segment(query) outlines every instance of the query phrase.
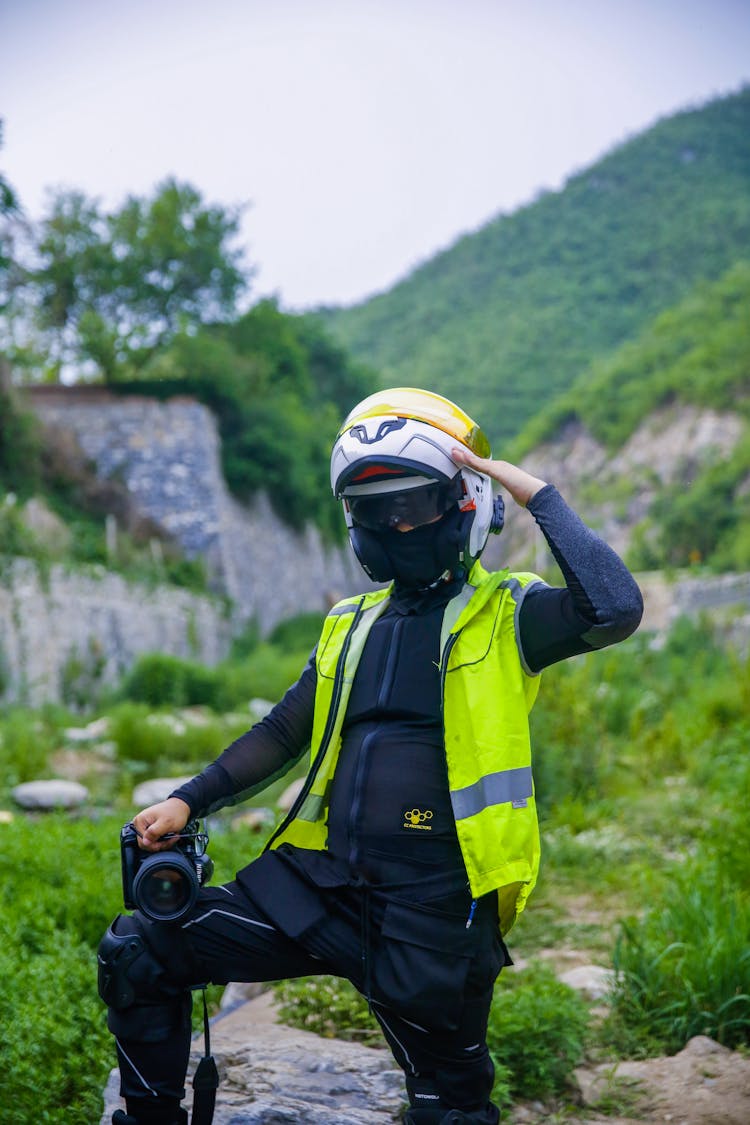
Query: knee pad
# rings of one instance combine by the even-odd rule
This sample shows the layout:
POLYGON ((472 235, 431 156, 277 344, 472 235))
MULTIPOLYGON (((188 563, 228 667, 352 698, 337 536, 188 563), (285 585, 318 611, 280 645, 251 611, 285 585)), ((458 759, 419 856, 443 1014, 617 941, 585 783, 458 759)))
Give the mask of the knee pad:
POLYGON ((154 957, 139 930, 138 924, 133 917, 119 915, 107 930, 98 948, 98 989, 101 999, 111 1008, 118 1010, 130 1007, 135 1001, 139 984, 154 966, 147 964, 154 957))
POLYGON ((119 1038, 156 1042, 168 1038, 185 1025, 189 1026, 192 997, 189 989, 174 977, 167 962, 154 953, 152 935, 144 936, 144 924, 136 915, 119 915, 105 933, 98 950, 98 988, 100 997, 109 1006, 108 1027, 119 1038))

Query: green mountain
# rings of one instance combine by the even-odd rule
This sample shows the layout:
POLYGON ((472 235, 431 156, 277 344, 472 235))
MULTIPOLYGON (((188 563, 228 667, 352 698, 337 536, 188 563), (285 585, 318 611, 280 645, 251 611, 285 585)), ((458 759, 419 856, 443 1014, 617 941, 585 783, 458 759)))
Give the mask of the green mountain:
POLYGON ((584 369, 639 333, 657 314, 684 298, 698 281, 716 279, 750 249, 750 86, 737 93, 662 121, 571 178, 560 192, 548 193, 509 216, 501 216, 432 259, 391 290, 354 307, 321 310, 321 316, 342 343, 381 372, 384 385, 424 385, 453 397, 478 417, 495 440, 512 438, 540 408, 568 388, 584 369))
POLYGON ((555 402, 537 414, 514 443, 512 456, 540 475, 556 481, 588 521, 601 528, 637 571, 705 564, 715 571, 750 570, 750 262, 739 262, 715 282, 700 282, 686 298, 654 319, 636 337, 590 367, 555 402))

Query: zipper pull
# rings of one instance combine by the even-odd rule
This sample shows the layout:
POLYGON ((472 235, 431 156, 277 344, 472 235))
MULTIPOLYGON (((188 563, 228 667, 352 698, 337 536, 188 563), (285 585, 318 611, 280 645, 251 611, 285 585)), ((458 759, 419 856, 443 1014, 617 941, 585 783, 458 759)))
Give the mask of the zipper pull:
POLYGON ((473 899, 471 904, 469 914, 467 919, 465 928, 468 930, 471 927, 477 904, 477 900, 473 899))

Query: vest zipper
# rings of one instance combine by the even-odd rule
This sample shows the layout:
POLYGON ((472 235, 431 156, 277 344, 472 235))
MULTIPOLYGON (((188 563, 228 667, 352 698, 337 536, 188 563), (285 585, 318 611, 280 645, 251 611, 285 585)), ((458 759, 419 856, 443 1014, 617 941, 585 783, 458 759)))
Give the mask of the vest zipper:
POLYGON ((344 641, 337 663, 331 700, 326 723, 319 747, 304 784, 298 796, 286 816, 267 842, 263 850, 269 850, 273 842, 288 826, 295 818, 311 789, 324 758, 332 735, 343 686, 345 665, 352 637, 362 613, 364 597, 358 605, 351 625, 344 641))
POLYGON ((364 787, 364 779, 368 764, 369 746, 377 732, 377 727, 365 736, 361 743, 355 778, 353 798, 350 811, 348 826, 349 856, 349 862, 352 867, 356 865, 359 850, 356 841, 356 825, 359 818, 359 812, 362 802, 362 794, 364 787))

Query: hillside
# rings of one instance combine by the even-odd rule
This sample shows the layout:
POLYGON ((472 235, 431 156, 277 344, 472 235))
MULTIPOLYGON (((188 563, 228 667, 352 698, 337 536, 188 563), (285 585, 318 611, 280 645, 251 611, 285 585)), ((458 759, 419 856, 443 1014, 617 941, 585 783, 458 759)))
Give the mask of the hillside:
MULTIPOLYGON (((596 523, 636 570, 681 567, 705 562, 715 571, 750 570, 750 264, 739 263, 714 283, 702 283, 680 303, 658 316, 637 336, 582 374, 568 391, 529 424, 514 445, 514 456, 543 478, 554 480, 590 523, 596 523)), ((522 558, 530 552, 530 537, 515 530, 500 546, 522 558)))
POLYGON ((573 177, 560 192, 548 193, 511 215, 499 217, 429 261, 388 292, 350 308, 321 310, 325 322, 344 345, 379 370, 385 384, 427 385, 458 400, 480 418, 495 440, 513 437, 542 404, 559 395, 590 364, 635 335, 659 313, 683 298, 699 280, 715 279, 746 253, 750 240, 750 87, 660 122, 573 177))

